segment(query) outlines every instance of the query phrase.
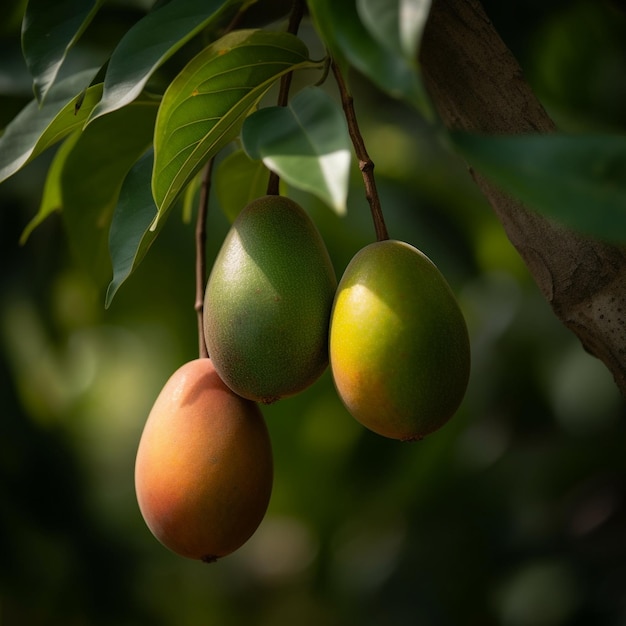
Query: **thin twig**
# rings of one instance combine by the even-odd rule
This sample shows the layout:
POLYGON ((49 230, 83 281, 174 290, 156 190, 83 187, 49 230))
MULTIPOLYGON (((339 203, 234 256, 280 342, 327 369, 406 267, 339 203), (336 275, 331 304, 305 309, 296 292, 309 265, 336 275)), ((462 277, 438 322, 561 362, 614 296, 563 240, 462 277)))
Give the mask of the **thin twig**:
POLYGON ((195 232, 196 260, 196 287, 195 310, 197 314, 198 330, 199 354, 200 358, 206 358, 209 356, 204 336, 203 314, 204 304, 204 295, 206 284, 206 226, 210 188, 211 184, 211 177, 214 160, 212 157, 205 167, 202 178, 195 232))
MULTIPOLYGON (((209 356, 204 335, 204 296, 206 285, 206 226, 212 173, 214 158, 210 158, 203 172, 201 184, 195 233, 196 267, 196 291, 194 308, 197 314, 198 342, 200 358, 208 358, 209 356)), ((221 36, 236 29, 244 14, 245 10, 239 10, 232 18, 229 24, 222 30, 221 36)))
MULTIPOLYGON (((300 24, 304 14, 304 2, 301 0, 294 0, 287 29, 287 32, 291 34, 297 34, 300 24)), ((289 99, 289 93, 293 76, 293 72, 289 72, 281 77, 279 92, 277 100, 277 105, 282 107, 287 106, 289 99)), ((279 176, 274 172, 270 172, 267 188, 267 195, 279 195, 279 176)))
POLYGON ((359 164, 359 168, 362 173, 365 187, 365 194, 370 207, 376 235, 378 242, 389 238, 376 185, 374 173, 374 164, 369 156, 358 124, 354 107, 353 98, 348 89, 342 74, 334 59, 331 66, 336 79, 349 132, 359 164))

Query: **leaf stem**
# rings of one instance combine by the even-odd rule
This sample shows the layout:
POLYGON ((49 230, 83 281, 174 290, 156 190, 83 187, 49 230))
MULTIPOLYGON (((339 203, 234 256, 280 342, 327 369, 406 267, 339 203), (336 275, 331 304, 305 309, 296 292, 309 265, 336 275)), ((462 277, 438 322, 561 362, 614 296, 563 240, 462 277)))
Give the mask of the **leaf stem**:
MULTIPOLYGON (((301 22, 304 14, 304 4, 303 0, 294 0, 291 11, 288 25, 287 32, 291 34, 297 34, 301 22)), ((289 99, 289 92, 293 76, 293 72, 289 72, 281 77, 279 92, 277 100, 277 105, 282 107, 287 106, 289 99)), ((280 180, 278 175, 274 172, 270 171, 267 189, 267 195, 279 195, 279 184, 280 180)))
POLYGON ((331 59, 331 67, 335 77, 339 91, 350 137, 352 141, 364 181, 366 198, 369 204, 376 234, 377 242, 389 239, 388 231, 385 222, 374 176, 374 163, 369 156, 359 127, 355 112, 353 98, 347 87, 345 80, 336 62, 331 59))
POLYGON ((204 170, 202 178, 195 232, 196 262, 196 285, 195 310, 197 314, 198 332, 199 354, 200 358, 207 358, 209 356, 204 336, 203 320, 204 297, 206 278, 206 224, 207 218, 209 197, 214 159, 212 157, 207 163, 204 170))

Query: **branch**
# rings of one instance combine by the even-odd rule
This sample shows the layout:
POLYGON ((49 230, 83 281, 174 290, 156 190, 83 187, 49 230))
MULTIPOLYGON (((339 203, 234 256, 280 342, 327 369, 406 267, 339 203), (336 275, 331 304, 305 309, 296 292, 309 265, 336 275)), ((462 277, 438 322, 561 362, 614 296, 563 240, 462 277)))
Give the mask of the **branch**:
POLYGON ((206 284, 206 225, 212 170, 214 160, 212 157, 208 162, 203 173, 201 186, 196 224, 195 235, 196 267, 195 273, 196 283, 195 310, 197 314, 198 332, 199 354, 200 358, 205 358, 209 356, 205 341, 204 334, 203 312, 204 304, 204 295, 206 284))
MULTIPOLYGON (((626 254, 623 249, 583 236, 528 210, 519 202, 507 196, 474 171, 470 173, 490 203, 512 243, 521 255, 534 279, 561 322, 578 336, 586 350, 604 362, 613 375, 622 394, 626 396, 626 254)), ((520 66, 502 41, 477 0, 435 0, 424 32, 420 58, 426 86, 443 121, 448 128, 495 134, 549 133, 555 131, 555 126, 524 79, 520 66)))
POLYGON ((358 160, 364 183, 366 196, 374 224, 377 241, 383 241, 389 239, 388 233, 374 176, 374 164, 369 155, 357 121, 353 98, 348 89, 339 67, 335 62, 331 60, 331 66, 338 87, 350 137, 358 160))
MULTIPOLYGON (((298 31, 299 27, 304 15, 304 5, 303 0, 293 0, 292 8, 287 28, 287 32, 295 35, 298 31)), ((289 72, 281 78, 277 102, 277 106, 284 107, 288 105, 289 99, 289 93, 293 76, 293 72, 289 72)), ((270 171, 267 188, 267 195, 279 195, 280 178, 275 172, 270 171)))

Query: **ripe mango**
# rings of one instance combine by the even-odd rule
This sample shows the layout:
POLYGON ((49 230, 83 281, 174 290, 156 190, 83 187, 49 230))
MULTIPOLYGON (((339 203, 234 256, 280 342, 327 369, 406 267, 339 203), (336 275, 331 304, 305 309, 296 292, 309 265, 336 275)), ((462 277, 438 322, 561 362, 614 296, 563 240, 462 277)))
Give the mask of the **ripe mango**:
POLYGON ((210 359, 203 358, 188 362, 174 372, 159 394, 146 422, 138 448, 135 467, 135 489, 140 510, 150 530, 161 543, 174 552, 185 557, 210 562, 233 552, 249 539, 264 517, 271 495, 273 475, 273 464, 270 440, 265 422, 257 405, 236 395, 221 381, 210 359))
POLYGON ((328 331, 331 309, 337 282, 336 275, 323 239, 313 222, 297 203, 283 196, 266 196, 253 201, 244 208, 232 225, 215 260, 206 286, 204 306, 204 333, 209 354, 220 376, 231 389, 243 397, 265 403, 302 391, 319 377, 328 364, 328 331))
POLYGON ((339 283, 331 317, 330 336, 330 366, 338 394, 353 417, 369 429, 383 436, 403 440, 417 440, 440 428, 456 411, 464 396, 468 382, 470 366, 470 345, 465 321, 454 295, 444 277, 427 256, 409 244, 393 239, 370 244, 359 251, 348 265, 339 283))

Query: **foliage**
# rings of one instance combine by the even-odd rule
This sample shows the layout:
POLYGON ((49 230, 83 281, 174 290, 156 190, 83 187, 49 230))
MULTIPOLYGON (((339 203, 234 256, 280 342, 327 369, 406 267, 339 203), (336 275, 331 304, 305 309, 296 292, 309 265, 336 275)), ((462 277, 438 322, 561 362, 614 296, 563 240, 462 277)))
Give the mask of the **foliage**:
POLYGON ((155 3, 57 2, 28 1, 28 25, 19 41, 25 2, 14 0, 3 6, 0 96, 0 234, 4 268, 0 324, 4 415, 0 436, 0 466, 3 506, 0 515, 0 615, 6 623, 302 624, 610 624, 623 622, 625 486, 623 407, 606 374, 556 323, 459 163, 458 155, 535 209, 597 235, 624 242, 626 98, 615 89, 622 76, 625 20, 604 2, 486 4, 514 46, 560 129, 553 137, 491 137, 448 135, 442 130, 423 87, 416 55, 430 3, 420 0, 311 1, 298 35, 285 32, 290 3, 273 0, 173 0, 155 3), (189 226, 176 216, 194 212, 204 164, 214 159, 206 255, 210 262, 238 209, 265 190, 270 170, 279 173, 283 191, 301 202, 319 225, 339 274, 355 251, 372 240, 372 229, 335 84, 325 72, 327 47, 346 76, 375 167, 390 233, 420 246, 435 260, 458 293, 472 333, 473 372, 467 399, 454 421, 419 447, 397 447, 358 430, 337 402, 327 376, 301 397, 285 400, 266 411, 276 452, 276 481, 269 518, 251 545, 216 571, 180 563, 154 546, 136 511, 132 485, 132 464, 140 430, 157 391, 175 367, 195 353, 193 254, 189 226), (294 71, 288 106, 276 108, 279 81, 294 71), (56 33, 52 43, 39 35, 51 29, 56 33))
MULTIPOLYGON (((349 141, 339 106, 317 86, 309 85, 291 99, 287 108, 259 107, 269 89, 284 73, 322 68, 322 61, 312 61, 304 41, 294 35, 267 28, 233 28, 233 15, 245 15, 248 4, 242 0, 212 1, 174 0, 154 7, 132 25, 114 47, 107 65, 72 72, 64 79, 62 73, 69 51, 79 43, 103 3, 65 3, 51 14, 45 3, 29 2, 22 39, 25 62, 33 76, 35 98, 8 124, 0 142, 0 182, 75 131, 98 140, 96 126, 117 139, 106 142, 108 153, 94 159, 84 158, 85 139, 66 147, 63 162, 56 161, 39 212, 24 233, 24 238, 53 210, 62 210, 71 243, 99 284, 110 275, 109 252, 114 276, 108 290, 107 304, 145 255, 157 227, 206 163, 239 138, 243 124, 242 144, 249 157, 279 174, 290 187, 314 193, 335 210, 344 212, 348 187, 349 141), (151 184, 156 215, 149 224, 124 207, 148 207, 148 196, 133 171, 134 162, 141 171, 145 152, 152 144, 154 155, 151 184), (128 137, 139 130, 131 112, 145 117, 145 141, 128 137), (177 53, 178 67, 157 82, 155 77, 177 53), (114 218, 114 240, 103 241, 114 218), (95 189, 107 190, 105 199, 94 199, 95 189), (122 184, 127 175, 124 202, 119 202, 122 184), (117 164, 113 169, 99 166, 102 160, 117 164), (40 34, 54 33, 52 42, 40 34), (134 142, 132 147, 123 146, 124 139, 134 142)), ((505 138, 497 141, 480 137, 456 137, 451 140, 469 162, 535 208, 601 236, 623 239, 624 228, 613 225, 624 220, 619 200, 626 191, 621 173, 626 165, 626 140, 620 136, 559 136, 551 138, 505 138), (564 186, 575 180, 583 195, 575 188, 564 197, 564 186)), ((340 3, 312 0, 309 5, 319 37, 346 72, 352 66, 393 97, 403 99, 433 122, 434 114, 422 87, 416 53, 430 4, 419 0, 385 3, 369 0, 340 3)), ((222 202, 233 204, 228 194, 222 202)))
POLYGON ((626 212, 624 206, 624 181, 626 177, 626 137, 615 135, 590 135, 580 136, 556 134, 552 135, 531 135, 520 137, 480 137, 460 135, 453 138, 454 143, 467 160, 501 186, 519 198, 528 206, 538 208, 545 214, 580 230, 609 241, 623 242, 626 229, 626 212))

